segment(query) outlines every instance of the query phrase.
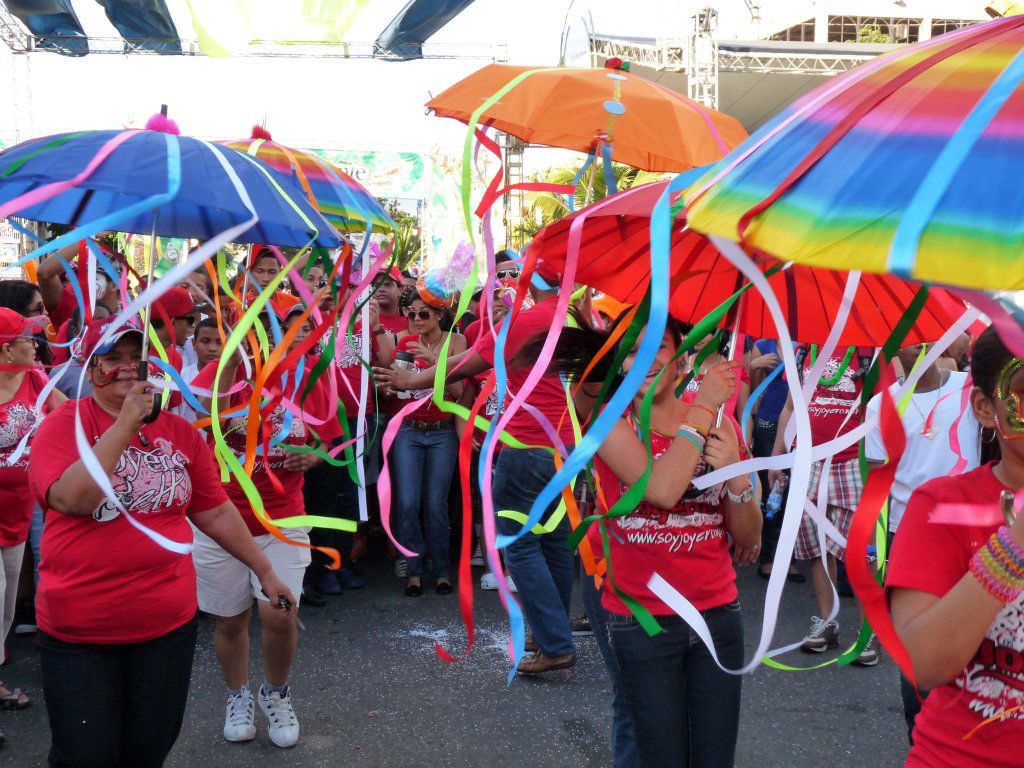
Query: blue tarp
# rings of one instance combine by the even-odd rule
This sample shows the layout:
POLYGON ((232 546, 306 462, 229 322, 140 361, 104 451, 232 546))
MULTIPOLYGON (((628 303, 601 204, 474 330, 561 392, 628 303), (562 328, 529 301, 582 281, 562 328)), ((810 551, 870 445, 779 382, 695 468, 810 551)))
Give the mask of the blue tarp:
MULTIPOLYGON (((84 55, 89 52, 85 33, 69 0, 3 0, 8 10, 24 24, 34 36, 38 37, 37 46, 69 55, 84 55)), ((132 40, 134 46, 162 53, 181 53, 180 40, 164 0, 101 0, 108 18, 124 38, 132 40)))
POLYGON ((412 60, 422 58, 422 44, 473 2, 473 0, 410 0, 403 10, 396 16, 375 42, 375 56, 396 60, 412 60))

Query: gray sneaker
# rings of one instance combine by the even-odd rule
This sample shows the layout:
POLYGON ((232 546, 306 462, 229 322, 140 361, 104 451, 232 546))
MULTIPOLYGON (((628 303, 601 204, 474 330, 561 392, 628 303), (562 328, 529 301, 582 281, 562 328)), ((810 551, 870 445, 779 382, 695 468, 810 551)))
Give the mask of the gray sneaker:
POLYGON ((816 616, 812 616, 811 628, 809 633, 803 640, 801 647, 802 652, 821 653, 839 645, 839 628, 836 620, 826 621, 816 616))
POLYGON ((407 562, 404 557, 398 556, 394 562, 394 573, 397 578, 407 578, 407 562))
POLYGON ((875 634, 872 633, 860 655, 851 663, 856 665, 868 667, 877 665, 880 660, 880 652, 875 634))

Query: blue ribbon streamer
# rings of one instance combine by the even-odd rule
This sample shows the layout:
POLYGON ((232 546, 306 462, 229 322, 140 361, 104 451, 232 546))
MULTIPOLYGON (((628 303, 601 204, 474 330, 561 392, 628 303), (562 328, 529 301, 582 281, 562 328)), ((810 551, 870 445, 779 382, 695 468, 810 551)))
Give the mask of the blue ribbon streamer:
POLYGON ((643 383, 655 360, 663 339, 668 316, 670 261, 670 232, 671 228, 670 199, 677 192, 692 182, 688 174, 680 174, 670 182, 656 204, 651 217, 651 297, 649 318, 632 366, 601 412, 559 470, 535 498, 527 519, 520 531, 512 536, 499 536, 496 543, 499 548, 506 547, 531 530, 539 521, 547 508, 587 465, 628 406, 643 383))
POLYGON ((573 180, 572 184, 574 191, 566 195, 568 206, 570 213, 575 212, 575 189, 578 187, 585 173, 595 161, 596 154, 594 149, 591 149, 587 156, 586 160, 577 173, 573 180))
POLYGON ((617 194, 617 185, 612 162, 612 147, 609 143, 601 141, 601 151, 603 163, 603 169, 607 195, 609 196, 617 194))
POLYGON ((910 277, 915 266, 920 239, 959 170, 981 136, 1009 98, 1015 94, 1024 77, 1024 51, 1017 55, 983 95, 956 131, 948 140, 930 168, 905 209, 891 243, 887 266, 888 271, 904 277, 910 277))

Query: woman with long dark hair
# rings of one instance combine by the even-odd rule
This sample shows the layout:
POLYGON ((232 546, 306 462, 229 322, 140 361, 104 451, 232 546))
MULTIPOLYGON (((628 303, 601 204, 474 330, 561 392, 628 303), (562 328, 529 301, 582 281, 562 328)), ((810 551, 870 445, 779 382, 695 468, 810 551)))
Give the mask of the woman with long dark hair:
MULTIPOLYGON (((742 447, 731 419, 716 427, 717 411, 735 394, 738 363, 723 361, 705 370, 694 398, 686 403, 673 392, 681 368, 677 353, 682 339, 677 326, 670 322, 651 368, 631 404, 602 443, 595 462, 601 495, 610 509, 648 470, 648 444, 655 458, 641 504, 624 516, 609 518, 606 523, 610 557, 602 594, 619 675, 617 682, 636 730, 641 765, 647 768, 699 765, 703 768, 732 767, 738 728, 741 678, 721 670, 694 631, 646 586, 656 571, 700 611, 711 632, 720 663, 732 669, 743 665, 743 631, 730 547, 735 544, 739 562, 756 560, 762 517, 750 479, 745 474, 700 491, 691 485, 696 476, 740 461, 742 447), (664 631, 652 638, 634 617, 622 595, 628 595, 656 616, 664 631), (643 397, 653 385, 655 389, 648 422, 640 417, 643 397)), ((556 351, 556 367, 577 382, 610 335, 585 327, 564 329, 556 351)), ((593 403, 588 394, 599 387, 585 382, 575 402, 583 417, 590 415, 593 403)), ((635 361, 635 348, 625 358, 621 368, 628 373, 635 361)), ((614 349, 605 359, 614 359, 614 349)))
POLYGON ((982 429, 983 459, 988 451, 992 460, 965 474, 931 480, 912 493, 895 537, 886 583, 895 627, 910 656, 917 687, 930 692, 914 722, 913 743, 905 765, 909 768, 997 766, 1006 768, 1023 766, 1024 690, 1024 522, 992 523, 991 517, 1002 506, 1012 519, 1013 495, 1024 486, 1024 362, 1007 349, 993 327, 988 329, 976 340, 971 359, 971 407, 982 429), (954 522, 932 520, 941 507, 964 519, 954 522))

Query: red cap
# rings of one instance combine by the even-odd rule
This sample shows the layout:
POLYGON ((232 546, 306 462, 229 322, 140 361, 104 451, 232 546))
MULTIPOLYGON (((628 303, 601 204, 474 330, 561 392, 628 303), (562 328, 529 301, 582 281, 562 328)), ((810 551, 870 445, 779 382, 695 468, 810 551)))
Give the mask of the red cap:
POLYGON ((14 310, 0 306, 0 343, 5 343, 21 336, 26 335, 26 331, 31 324, 30 318, 26 318, 14 310))
POLYGON ((81 357, 87 358, 94 354, 104 354, 110 351, 120 338, 130 333, 138 333, 141 339, 142 332, 138 327, 125 323, 118 326, 104 342, 102 346, 98 346, 100 340, 114 324, 115 317, 108 317, 100 320, 95 320, 88 325, 82 344, 81 357))
POLYGON ((152 304, 151 317, 163 319, 160 309, 164 312, 170 320, 187 315, 195 311, 195 301, 186 289, 174 285, 152 304))

